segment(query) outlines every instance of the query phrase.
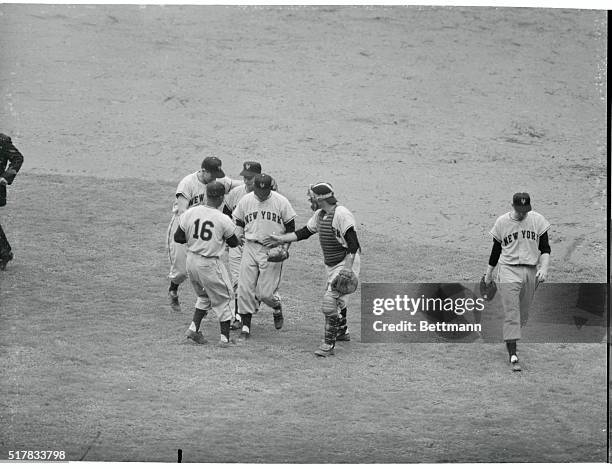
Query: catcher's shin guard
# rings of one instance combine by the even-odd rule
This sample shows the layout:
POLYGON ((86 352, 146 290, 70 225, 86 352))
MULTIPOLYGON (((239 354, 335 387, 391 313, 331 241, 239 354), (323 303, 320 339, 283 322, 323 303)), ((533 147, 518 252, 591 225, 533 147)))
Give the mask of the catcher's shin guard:
POLYGON ((338 326, 338 330, 337 334, 336 341, 350 341, 350 335, 348 332, 347 315, 347 311, 346 307, 340 310, 340 314, 338 326))
POLYGON ((344 308, 340 310, 340 314, 338 328, 338 335, 346 334, 347 330, 347 310, 348 309, 344 308))
POLYGON ((336 336, 338 335, 338 331, 339 327, 340 317, 336 315, 331 316, 326 316, 325 321, 325 333, 324 342, 329 345, 334 346, 336 341, 336 336))

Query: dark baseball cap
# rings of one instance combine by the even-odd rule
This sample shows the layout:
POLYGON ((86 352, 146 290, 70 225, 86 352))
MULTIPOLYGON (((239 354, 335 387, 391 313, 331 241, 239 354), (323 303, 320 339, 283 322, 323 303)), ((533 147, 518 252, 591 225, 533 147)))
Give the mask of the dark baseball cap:
POLYGON ((262 199, 268 196, 272 188, 272 177, 267 174, 262 173, 258 174, 254 177, 254 191, 258 198, 262 199))
POLYGON ((206 193, 207 197, 223 197, 225 194, 225 186, 221 183, 217 181, 212 181, 206 185, 206 193))
POLYGON ((532 209, 530 202, 530 198, 529 194, 524 192, 515 193, 513 197, 513 201, 512 205, 517 212, 525 213, 531 211, 532 209))
POLYGON ((252 177, 258 174, 261 174, 261 164, 257 162, 251 161, 245 161, 243 164, 243 169, 240 174, 240 176, 251 177, 252 177))
POLYGON ((337 200, 334 195, 334 191, 332 186, 330 183, 322 182, 318 182, 318 183, 311 185, 309 189, 311 194, 315 200, 324 200, 331 204, 336 204, 337 200))
POLYGON ((220 159, 216 157, 206 157, 202 163, 201 168, 211 173, 214 178, 220 178, 225 177, 225 172, 221 169, 222 163, 220 159))

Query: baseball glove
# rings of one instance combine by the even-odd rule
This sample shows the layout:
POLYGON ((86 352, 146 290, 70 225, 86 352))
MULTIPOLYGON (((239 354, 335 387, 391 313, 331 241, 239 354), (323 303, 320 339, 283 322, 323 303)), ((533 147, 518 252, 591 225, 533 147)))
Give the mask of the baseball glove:
POLYGON ((332 281, 331 285, 332 289, 337 291, 343 295, 353 293, 357 289, 358 283, 358 279, 353 271, 346 270, 342 270, 332 281))
POLYGON ((480 281, 479 285, 480 293, 481 297, 490 302, 494 297, 497 291, 497 287, 496 282, 492 280, 488 285, 485 281, 485 275, 483 275, 480 281))
POLYGON ((282 262, 289 258, 289 253, 286 248, 280 246, 276 246, 278 247, 273 248, 268 251, 268 255, 267 260, 269 262, 282 262))

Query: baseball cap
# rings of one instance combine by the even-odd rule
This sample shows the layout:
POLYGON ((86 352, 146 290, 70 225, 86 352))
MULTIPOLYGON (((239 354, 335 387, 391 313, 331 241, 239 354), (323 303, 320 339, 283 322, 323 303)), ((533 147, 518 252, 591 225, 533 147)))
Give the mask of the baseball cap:
POLYGON ((261 164, 257 162, 251 161, 245 161, 243 164, 243 169, 240 174, 240 176, 252 177, 256 175, 261 173, 261 164))
POLYGON ((524 192, 515 193, 513 197, 513 201, 512 205, 517 212, 521 212, 525 213, 531 211, 532 209, 530 202, 530 198, 529 194, 524 192))
POLYGON ((223 197, 225 194, 225 188, 223 184, 217 181, 212 181, 206 185, 206 193, 207 197, 223 197))
POLYGON ((331 204, 336 204, 337 200, 334 195, 334 191, 332 186, 330 183, 322 182, 318 182, 318 183, 310 185, 309 191, 312 197, 316 200, 324 200, 331 204))
POLYGON ((221 169, 222 163, 220 159, 216 157, 206 157, 202 163, 201 168, 211 173, 212 176, 216 178, 221 178, 225 176, 225 172, 221 169))
POLYGON ((258 174, 254 177, 254 191, 256 195, 259 199, 263 199, 267 197, 272 189, 272 177, 267 174, 262 173, 258 174))

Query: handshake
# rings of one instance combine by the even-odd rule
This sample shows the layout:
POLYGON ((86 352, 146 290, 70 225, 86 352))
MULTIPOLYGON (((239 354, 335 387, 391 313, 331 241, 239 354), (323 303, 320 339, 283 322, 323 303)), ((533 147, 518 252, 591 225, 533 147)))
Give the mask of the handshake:
POLYGON ((268 252, 268 256, 267 258, 268 262, 282 262, 288 259, 289 255, 288 248, 284 245, 288 242, 283 240, 283 235, 272 234, 266 236, 262 241, 265 246, 271 248, 268 252))
POLYGON ((273 233, 264 237, 262 241, 263 244, 268 247, 276 247, 282 244, 284 244, 287 242, 282 240, 282 235, 278 235, 273 233))

